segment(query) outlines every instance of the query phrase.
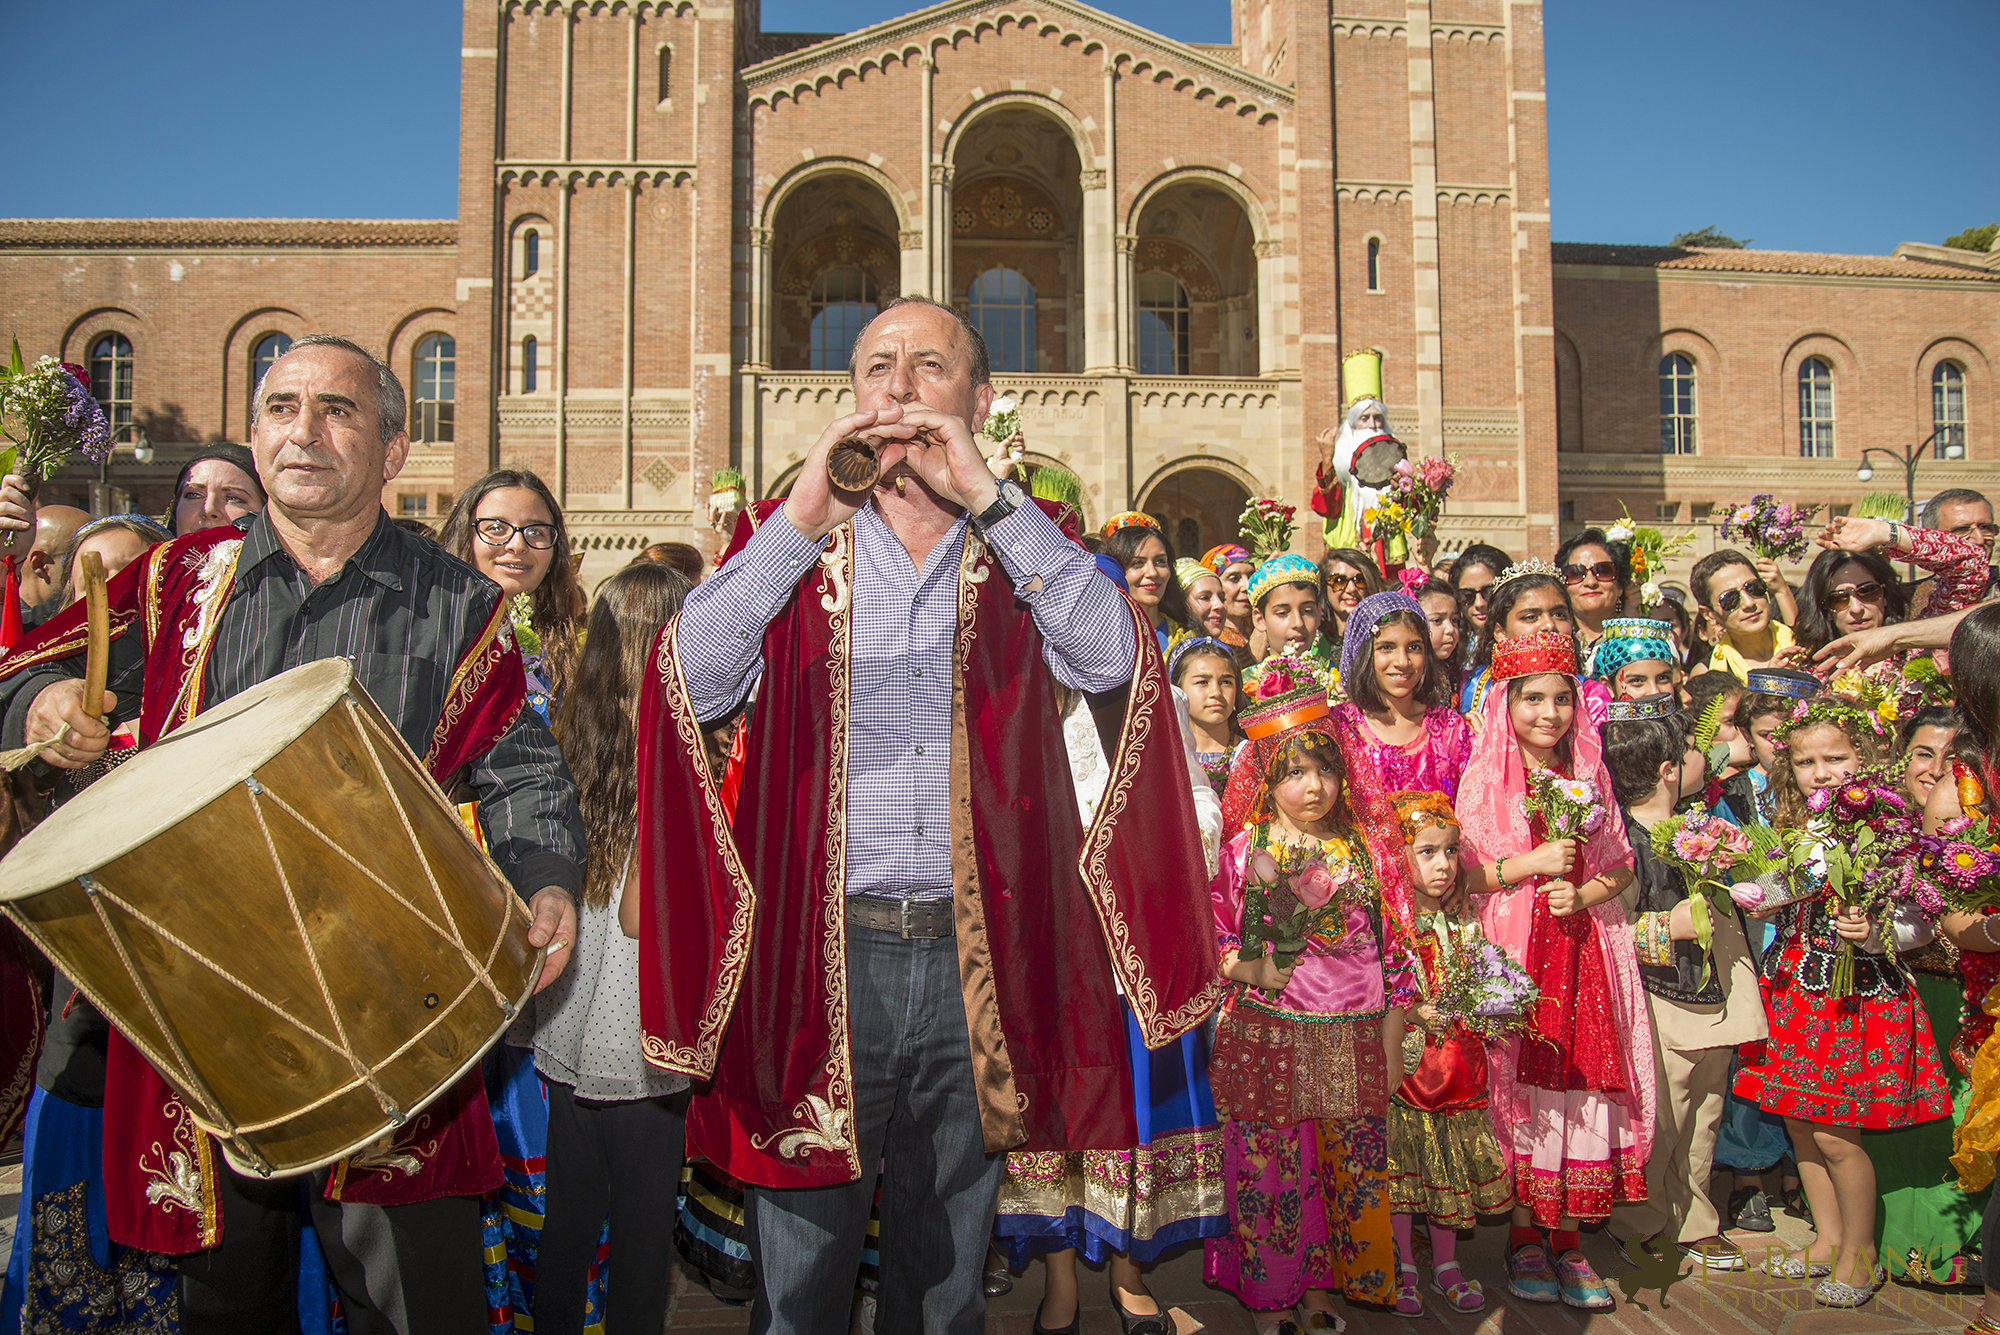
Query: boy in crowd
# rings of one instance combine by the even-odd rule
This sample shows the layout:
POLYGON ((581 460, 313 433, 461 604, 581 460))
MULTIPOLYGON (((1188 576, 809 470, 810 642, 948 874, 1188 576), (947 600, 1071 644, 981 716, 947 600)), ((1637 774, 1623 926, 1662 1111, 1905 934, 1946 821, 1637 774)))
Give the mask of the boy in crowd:
MULTIPOLYGON (((1320 668, 1331 691, 1336 684, 1332 666, 1313 652, 1320 642, 1321 598, 1318 567, 1301 555, 1284 553, 1265 561, 1251 574, 1246 591, 1251 604, 1255 643, 1262 643, 1264 661, 1282 654, 1309 661, 1320 668)), ((1246 693, 1260 674, 1255 665, 1243 674, 1246 693)))
POLYGON ((1615 1206, 1608 1225, 1615 1235, 1666 1254, 1672 1245, 1707 1271, 1735 1271, 1746 1265, 1742 1250, 1727 1238, 1707 1190, 1736 1045, 1766 1039, 1768 1030, 1744 923, 1733 905, 1724 913, 1693 901, 1682 875, 1651 853, 1650 829, 1673 814, 1679 803, 1704 791, 1706 760, 1692 742, 1690 721, 1671 694, 1639 700, 1611 702, 1604 732, 1604 759, 1634 855, 1637 920, 1633 932, 1652 1027, 1658 1111, 1644 1202, 1615 1206), (1713 933, 1706 953, 1696 941, 1698 917, 1706 913, 1713 933))
POLYGON ((1666 622, 1637 618, 1615 618, 1604 621, 1602 637, 1592 651, 1591 675, 1608 685, 1614 700, 1631 700, 1657 695, 1676 695, 1678 686, 1677 655, 1671 641, 1672 626, 1666 622))

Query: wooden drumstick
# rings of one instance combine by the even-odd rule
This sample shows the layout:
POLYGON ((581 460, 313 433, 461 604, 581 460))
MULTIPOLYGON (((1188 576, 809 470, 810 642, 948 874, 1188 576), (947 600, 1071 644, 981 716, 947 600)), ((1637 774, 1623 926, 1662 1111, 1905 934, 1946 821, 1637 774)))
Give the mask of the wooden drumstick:
POLYGON ((108 672, 109 621, 105 574, 100 554, 94 551, 87 551, 80 557, 85 589, 87 632, 88 639, 83 706, 85 714, 94 721, 102 717, 102 703, 108 672))
MULTIPOLYGON (((81 555, 80 566, 84 580, 86 609, 87 647, 83 708, 87 716, 94 720, 102 718, 102 701, 108 674, 109 623, 105 573, 99 553, 89 550, 81 555)), ((54 738, 0 754, 0 770, 12 772, 28 763, 67 732, 67 727, 54 738)))

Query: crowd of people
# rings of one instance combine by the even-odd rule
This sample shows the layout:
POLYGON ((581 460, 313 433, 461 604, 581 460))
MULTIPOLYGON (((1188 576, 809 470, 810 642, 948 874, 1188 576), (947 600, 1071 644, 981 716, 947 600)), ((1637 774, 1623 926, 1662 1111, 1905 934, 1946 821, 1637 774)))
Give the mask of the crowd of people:
MULTIPOLYGON (((677 1259, 766 1331, 978 1331, 986 1302, 1042 1258, 1038 1333, 1079 1328, 1079 1259, 1104 1267, 1125 1335, 1175 1330, 1146 1283, 1151 1265, 1186 1247, 1267 1333, 1344 1329, 1343 1303, 1400 1314, 1480 1312, 1496 1295, 1593 1311, 1615 1306, 1582 1233, 1718 1273, 1757 1268, 1832 1308, 1861 1307, 1888 1281, 1981 1286, 2000 1104, 1972 1079, 2000 961, 1989 910, 1873 914, 1832 892, 1828 790, 1892 761, 1899 797, 1933 832, 1987 812, 2000 725, 1994 507, 1972 491, 1943 492, 1907 522, 1832 518, 1795 589, 1780 561, 1726 547, 1694 563, 1686 600, 1635 580, 1629 532, 1586 527, 1544 559, 1475 543, 1446 557, 1372 541, 1343 497, 1316 562, 1257 528, 1195 556, 1139 511, 1078 529, 1079 479, 979 442, 992 393, 979 335, 950 309, 915 298, 887 306, 855 345, 856 409, 825 427, 788 496, 748 506, 716 561, 680 542, 651 546, 585 596, 559 501, 532 471, 498 469, 465 489, 439 530, 383 512, 382 487, 409 448, 394 374, 344 338, 301 338, 259 385, 252 446, 209 446, 183 468, 167 515, 92 517, 0 486, 0 529, 34 530, 20 578, 28 634, 0 658, 0 745, 46 747, 22 781, 61 804, 188 718, 306 656, 341 652, 449 796, 477 800, 480 836, 531 910, 545 969, 513 1032, 418 1124, 326 1170, 268 1181, 238 1173, 74 982, 55 974, 24 1120, 22 1205, 0 1311, 7 1330, 657 1331, 677 1259), (1655 834, 1697 818, 1819 842, 1782 876, 1708 895, 1655 834), (91 550, 111 574, 114 644, 103 721, 82 709, 80 554, 91 550), (825 459, 855 437, 878 453, 880 479, 860 493, 834 486, 825 459), (1475 1274, 1460 1246, 1473 1229, 1506 1229, 1504 1274, 1475 1274), (1781 1210, 1812 1225, 1809 1248, 1743 1248, 1781 1210), (1474 984, 1519 996, 1513 1009, 1469 1006, 1474 984)), ((1387 409, 1361 399, 1344 419, 1379 440, 1387 409)), ((1978 1335, 2000 1333, 2000 1294, 1989 1288, 1978 1335)))

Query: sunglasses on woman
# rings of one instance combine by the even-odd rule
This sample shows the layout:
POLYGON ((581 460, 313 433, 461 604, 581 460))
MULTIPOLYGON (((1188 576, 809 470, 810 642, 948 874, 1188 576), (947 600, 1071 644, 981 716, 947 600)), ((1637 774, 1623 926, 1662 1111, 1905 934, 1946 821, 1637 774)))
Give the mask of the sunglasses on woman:
POLYGON ((1866 602, 1873 602, 1881 595, 1883 587, 1879 581, 1866 581, 1847 588, 1829 591, 1824 598, 1824 604, 1829 611, 1839 612, 1845 609, 1856 599, 1866 602))
POLYGON ((1594 578, 1601 582, 1614 581, 1616 574, 1616 567, 1611 561, 1601 561, 1590 565, 1578 564, 1567 564, 1561 572, 1565 583, 1572 586, 1581 584, 1588 578, 1594 578))
POLYGON ((1352 587, 1360 591, 1364 586, 1362 577, 1343 574, 1329 574, 1324 581, 1325 589, 1330 594, 1339 594, 1352 587))
POLYGON ((1766 598, 1770 591, 1768 584, 1762 578, 1754 578, 1737 588, 1726 591, 1717 597, 1717 607, 1724 614, 1734 613, 1743 603, 1746 597, 1761 599, 1766 598))
POLYGON ((1491 584, 1472 588, 1460 588, 1456 590, 1457 600, 1461 608, 1469 608, 1478 602, 1490 600, 1491 584))

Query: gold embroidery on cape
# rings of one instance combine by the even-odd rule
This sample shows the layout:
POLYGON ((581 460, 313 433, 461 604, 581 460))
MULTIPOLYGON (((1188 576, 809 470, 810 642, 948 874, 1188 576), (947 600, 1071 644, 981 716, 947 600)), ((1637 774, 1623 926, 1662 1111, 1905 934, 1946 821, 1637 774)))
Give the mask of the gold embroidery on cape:
MULTIPOLYGON (((848 784, 852 633, 853 521, 837 529, 835 546, 820 559, 830 591, 822 597, 822 606, 829 611, 830 635, 829 645, 831 742, 828 760, 827 848, 821 929, 825 1011, 830 1035, 825 1101, 839 1116, 818 1121, 819 1131, 834 1133, 824 1148, 845 1154, 851 1178, 860 1176, 862 1167, 852 1133, 854 1109, 847 990, 846 941, 846 853, 845 824, 848 784)), ((804 1116, 802 1104, 793 1115, 804 1116)))
POLYGON ((854 1156, 851 1106, 836 1107, 817 1095, 808 1094, 793 1110, 793 1115, 808 1120, 808 1126, 790 1128, 764 1136, 751 1136, 752 1148, 761 1152, 773 1144, 777 1155, 786 1158, 801 1157, 812 1149, 846 1153, 851 1161, 854 1156))
MULTIPOLYGON (((198 586, 192 598, 197 608, 196 622, 182 632, 182 685, 173 708, 169 710, 162 728, 163 733, 178 725, 192 720, 200 710, 207 661, 219 628, 221 613, 229 598, 243 539, 230 539, 219 543, 200 556, 196 574, 198 586)), ((198 555, 190 551, 189 559, 198 555)))
POLYGON ((850 561, 854 529, 852 519, 832 531, 833 543, 822 551, 819 561, 825 572, 825 580, 832 587, 821 595, 821 607, 836 619, 844 618, 851 608, 850 561))
POLYGON ((1218 1005, 1227 988, 1219 974, 1179 1008, 1163 1014, 1157 991, 1131 939, 1131 930, 1114 897, 1108 865, 1112 825, 1131 803, 1141 749, 1169 705, 1164 672, 1141 672, 1152 631, 1138 607, 1128 601, 1127 609, 1134 621, 1137 655, 1117 746, 1110 760, 1112 768, 1095 816, 1087 830, 1078 866, 1098 912, 1109 952, 1148 1048, 1160 1048, 1202 1022, 1218 1005))
MULTIPOLYGON (((342 1162, 345 1168, 380 1174, 384 1182, 393 1182, 398 1176, 413 1177, 424 1169, 427 1161, 435 1157, 442 1145, 442 1133, 425 1141, 418 1139, 434 1125, 432 1112, 424 1112, 398 1130, 378 1139, 358 1154, 352 1155, 342 1162)), ((343 1171, 341 1182, 342 1190, 346 1185, 346 1175, 343 1171)))
POLYGON ((470 651, 460 660, 448 689, 444 708, 426 753, 426 768, 437 757, 443 744, 494 668, 502 662, 511 643, 511 630, 505 614, 507 600, 502 598, 470 651))
POLYGON ((172 1120, 175 1149, 168 1149, 156 1140, 137 1165, 145 1180, 144 1192, 147 1203, 170 1215, 176 1209, 187 1209, 198 1221, 198 1236, 204 1247, 214 1246, 219 1240, 219 1218, 214 1206, 213 1174, 214 1166, 208 1138, 194 1123, 179 1095, 172 1095, 162 1106, 162 1113, 172 1120), (148 1162, 148 1155, 157 1157, 157 1162, 148 1162))
POLYGON ((642 1053, 650 1063, 699 1079, 711 1079, 724 1033, 733 1012, 750 949, 756 898, 709 768, 700 727, 687 698, 685 679, 676 648, 678 613, 659 638, 655 667, 675 731, 675 740, 697 774, 697 786, 717 833, 719 853, 736 894, 712 990, 691 1045, 675 1045, 650 1032, 642 1033, 642 1053))

